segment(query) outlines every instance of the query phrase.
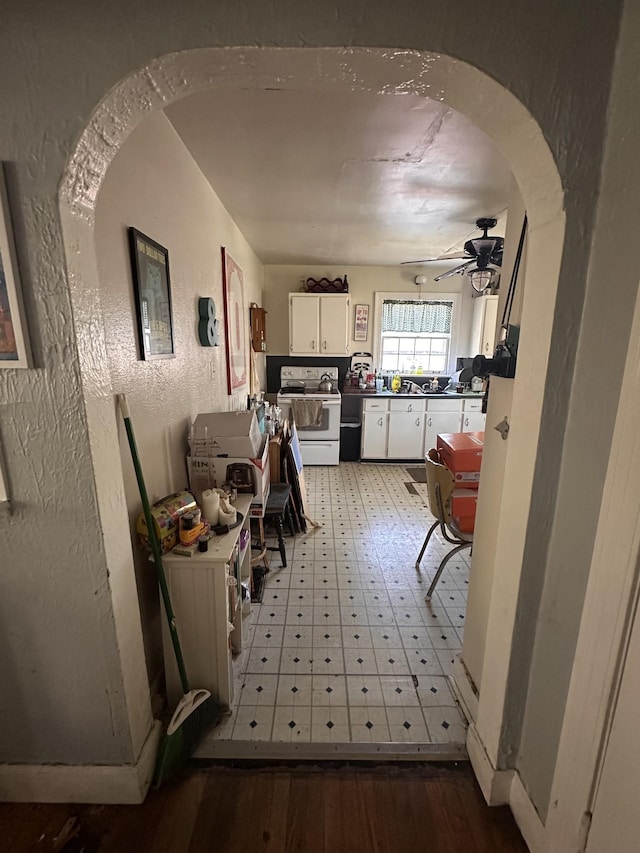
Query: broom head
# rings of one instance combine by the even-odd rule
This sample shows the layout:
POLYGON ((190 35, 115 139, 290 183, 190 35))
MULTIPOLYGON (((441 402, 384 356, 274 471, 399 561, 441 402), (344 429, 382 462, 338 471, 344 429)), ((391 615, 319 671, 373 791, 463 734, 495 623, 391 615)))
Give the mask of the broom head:
POLYGON ((173 775, 191 755, 205 730, 215 725, 221 719, 221 710, 209 691, 202 689, 193 689, 183 696, 174 713, 159 747, 154 776, 154 784, 156 788, 173 775))

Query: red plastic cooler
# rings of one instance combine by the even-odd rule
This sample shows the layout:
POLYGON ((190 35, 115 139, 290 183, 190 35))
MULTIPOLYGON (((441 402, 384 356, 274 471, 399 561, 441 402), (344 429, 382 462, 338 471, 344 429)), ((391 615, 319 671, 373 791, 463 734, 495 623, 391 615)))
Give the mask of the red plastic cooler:
POLYGON ((479 483, 484 441, 484 432, 464 432, 462 433, 454 433, 438 434, 436 448, 439 452, 442 463, 453 473, 456 486, 468 489, 477 489, 479 483))

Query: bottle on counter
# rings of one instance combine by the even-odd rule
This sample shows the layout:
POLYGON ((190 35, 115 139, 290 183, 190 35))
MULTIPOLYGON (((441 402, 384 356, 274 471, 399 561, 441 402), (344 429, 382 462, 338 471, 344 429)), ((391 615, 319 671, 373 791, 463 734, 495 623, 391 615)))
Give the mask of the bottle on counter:
POLYGON ((391 384, 391 388, 392 392, 396 392, 396 393, 400 390, 402 382, 399 374, 395 374, 392 380, 391 384))

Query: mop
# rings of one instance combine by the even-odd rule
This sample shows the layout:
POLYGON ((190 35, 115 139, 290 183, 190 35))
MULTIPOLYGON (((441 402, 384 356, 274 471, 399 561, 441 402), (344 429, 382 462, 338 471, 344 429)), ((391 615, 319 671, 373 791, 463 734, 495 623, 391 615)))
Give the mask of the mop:
POLYGON ((175 619, 162 563, 161 552, 151 512, 125 394, 118 394, 118 401, 124 422, 141 499, 151 548, 167 619, 183 692, 183 696, 173 714, 159 747, 154 775, 154 784, 158 786, 169 777, 190 755, 197 744, 203 731, 217 722, 221 715, 221 710, 207 689, 190 689, 178 636, 175 619))

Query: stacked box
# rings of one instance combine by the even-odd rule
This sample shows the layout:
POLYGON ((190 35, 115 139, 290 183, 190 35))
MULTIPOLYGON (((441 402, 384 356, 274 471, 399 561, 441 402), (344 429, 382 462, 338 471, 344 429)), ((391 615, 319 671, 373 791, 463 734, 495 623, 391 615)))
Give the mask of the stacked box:
POLYGON ((203 491, 213 488, 221 488, 224 483, 231 483, 237 490, 239 494, 252 494, 250 513, 252 517, 263 517, 268 499, 270 483, 269 446, 268 436, 260 435, 262 442, 257 456, 209 455, 191 455, 187 457, 190 488, 194 493, 199 506, 201 506, 203 491))
POLYGON ((189 438, 190 455, 194 457, 203 457, 225 455, 238 458, 258 458, 261 454, 263 436, 261 433, 255 411, 251 410, 205 413, 198 414, 192 426, 189 438))
POLYGON ((452 517, 460 531, 467 533, 471 533, 474 531, 478 492, 477 489, 461 488, 457 488, 453 490, 451 498, 451 513, 452 517))
POLYGON ((464 433, 448 433, 438 434, 436 448, 439 452, 442 463, 453 473, 456 486, 468 489, 477 489, 479 484, 484 440, 484 432, 466 432, 464 433))

